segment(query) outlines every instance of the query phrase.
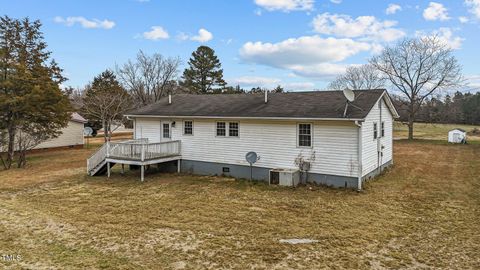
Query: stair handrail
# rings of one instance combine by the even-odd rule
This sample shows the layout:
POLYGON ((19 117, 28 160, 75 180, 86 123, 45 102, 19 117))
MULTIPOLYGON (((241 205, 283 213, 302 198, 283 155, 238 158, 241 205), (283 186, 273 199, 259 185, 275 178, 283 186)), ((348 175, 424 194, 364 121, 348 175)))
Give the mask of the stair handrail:
POLYGON ((103 144, 98 150, 87 159, 87 173, 91 173, 89 172, 96 167, 106 158, 107 152, 107 144, 103 144))

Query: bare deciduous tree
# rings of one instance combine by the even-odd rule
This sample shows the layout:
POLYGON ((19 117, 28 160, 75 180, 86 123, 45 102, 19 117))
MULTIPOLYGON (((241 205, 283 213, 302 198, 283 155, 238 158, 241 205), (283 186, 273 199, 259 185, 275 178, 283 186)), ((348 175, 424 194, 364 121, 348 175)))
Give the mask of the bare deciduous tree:
POLYGON ((463 78, 461 72, 461 67, 450 48, 436 36, 430 36, 412 39, 406 39, 391 47, 386 47, 380 55, 374 57, 370 60, 370 64, 384 75, 387 80, 397 89, 403 94, 405 104, 408 108, 408 123, 409 133, 408 138, 413 140, 413 130, 416 113, 426 98, 430 96, 438 90, 450 89, 459 86, 463 83, 463 78))
POLYGON ((137 104, 144 105, 154 103, 159 100, 162 96, 165 96, 172 85, 171 81, 176 80, 178 73, 178 69, 180 65, 180 58, 165 58, 160 54, 156 53, 152 55, 147 55, 141 50, 134 61, 130 60, 120 67, 115 68, 117 75, 124 88, 131 94, 137 104))
POLYGON ((358 66, 352 66, 348 67, 345 73, 339 76, 333 81, 329 84, 328 88, 331 89, 342 90, 347 88, 353 90, 369 89, 373 89, 384 88, 386 81, 384 77, 376 68, 369 64, 358 66))
POLYGON ((83 93, 83 98, 79 99, 82 103, 82 112, 87 116, 89 120, 100 122, 104 131, 104 140, 107 141, 111 139, 112 124, 121 125, 123 114, 132 108, 132 101, 130 96, 126 90, 122 88, 116 79, 115 75, 108 69, 101 74, 97 76, 91 84, 87 86, 83 93))

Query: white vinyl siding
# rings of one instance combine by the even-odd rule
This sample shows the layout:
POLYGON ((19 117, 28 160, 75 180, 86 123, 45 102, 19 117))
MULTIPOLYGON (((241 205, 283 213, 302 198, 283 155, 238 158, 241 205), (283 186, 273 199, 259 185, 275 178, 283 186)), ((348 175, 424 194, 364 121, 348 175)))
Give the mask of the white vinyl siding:
POLYGON ((83 145, 84 141, 83 132, 84 124, 79 122, 69 121, 68 126, 62 129, 62 133, 59 137, 49 140, 38 145, 35 149, 48 148, 61 147, 68 146, 83 145))
MULTIPOLYGON (((312 164, 310 172, 322 174, 356 177, 358 172, 357 145, 358 136, 357 132, 358 128, 351 122, 342 122, 322 121, 312 122, 312 142, 315 142, 311 148, 297 148, 298 123, 293 121, 239 120, 239 137, 232 140, 217 136, 216 129, 218 121, 226 124, 226 132, 228 132, 228 121, 200 119, 195 119, 194 130, 195 136, 184 136, 182 127, 172 127, 172 140, 182 140, 182 158, 188 160, 233 164, 249 166, 245 159, 245 154, 250 151, 255 151, 261 158, 254 166, 269 168, 296 168, 294 162, 300 153, 307 159, 315 152, 315 160, 312 164)), ((141 124, 144 130, 155 130, 159 125, 161 119, 151 120, 139 118, 136 122, 141 124), (153 128, 145 127, 149 123, 153 128)), ((151 132, 147 133, 143 135, 151 135, 154 140, 158 136, 151 132)), ((183 119, 167 119, 173 121, 181 122, 183 119)))
POLYGON ((379 101, 382 103, 381 108, 381 115, 378 101, 374 106, 365 119, 365 121, 362 126, 362 177, 378 168, 380 166, 392 160, 393 156, 393 117, 388 107, 383 99, 379 101), (377 123, 377 139, 374 139, 374 123, 377 123), (382 135, 378 125, 383 122, 384 134, 382 135), (381 151, 383 155, 378 155, 377 151, 381 151))
POLYGON ((150 143, 151 142, 159 142, 161 141, 160 137, 161 133, 161 124, 159 119, 136 119, 135 124, 135 133, 134 135, 136 139, 144 138, 148 138, 150 143))

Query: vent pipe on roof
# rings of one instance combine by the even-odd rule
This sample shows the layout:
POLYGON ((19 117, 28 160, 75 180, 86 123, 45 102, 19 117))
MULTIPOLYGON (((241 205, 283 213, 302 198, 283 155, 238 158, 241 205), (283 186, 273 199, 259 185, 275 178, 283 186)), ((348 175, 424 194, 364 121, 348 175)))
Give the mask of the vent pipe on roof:
POLYGON ((172 97, 170 93, 168 96, 168 104, 172 104, 172 97))
POLYGON ((267 103, 268 101, 268 92, 269 91, 265 90, 264 95, 264 102, 267 103))

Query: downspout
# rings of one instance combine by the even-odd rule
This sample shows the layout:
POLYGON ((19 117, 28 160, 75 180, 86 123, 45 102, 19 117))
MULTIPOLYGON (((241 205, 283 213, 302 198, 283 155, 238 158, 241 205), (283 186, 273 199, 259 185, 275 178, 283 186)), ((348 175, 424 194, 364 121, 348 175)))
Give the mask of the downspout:
POLYGON ((379 102, 379 111, 380 123, 379 135, 377 139, 377 170, 379 175, 381 171, 381 166, 383 162, 383 154, 382 143, 383 139, 382 134, 382 113, 383 107, 382 109, 383 97, 379 102))
POLYGON ((357 151, 358 151, 357 155, 358 161, 357 160, 358 168, 357 176, 358 180, 357 185, 357 190, 360 191, 362 190, 362 173, 363 171, 362 166, 363 168, 362 159, 362 122, 358 121, 353 122, 355 123, 355 124, 358 128, 358 138, 357 151))

